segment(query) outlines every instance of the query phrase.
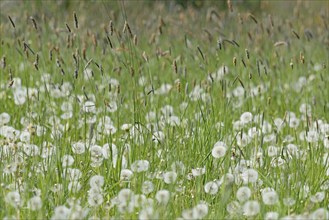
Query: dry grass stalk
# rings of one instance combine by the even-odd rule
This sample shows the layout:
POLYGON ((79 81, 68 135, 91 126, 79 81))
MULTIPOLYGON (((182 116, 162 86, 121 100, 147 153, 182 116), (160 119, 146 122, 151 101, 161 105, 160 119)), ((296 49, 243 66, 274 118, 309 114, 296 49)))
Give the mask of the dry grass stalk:
POLYGON ((74 16, 75 28, 79 29, 78 28, 78 21, 77 17, 76 12, 74 12, 74 16))
POLYGON ((31 16, 30 18, 32 22, 35 29, 37 30, 38 28, 37 29, 37 24, 34 18, 31 16))
POLYGON ((15 28, 15 24, 10 16, 8 14, 8 17, 13 27, 15 28))

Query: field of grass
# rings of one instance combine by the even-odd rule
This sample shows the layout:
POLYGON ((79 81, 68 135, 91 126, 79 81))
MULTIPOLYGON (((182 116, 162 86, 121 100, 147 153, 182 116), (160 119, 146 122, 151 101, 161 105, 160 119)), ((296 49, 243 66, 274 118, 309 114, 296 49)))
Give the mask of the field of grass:
POLYGON ((329 219, 329 213, 329 39, 329 3, 325 1, 198 1, 188 3, 181 1, 14 1, 0 0, 0 219, 329 219))

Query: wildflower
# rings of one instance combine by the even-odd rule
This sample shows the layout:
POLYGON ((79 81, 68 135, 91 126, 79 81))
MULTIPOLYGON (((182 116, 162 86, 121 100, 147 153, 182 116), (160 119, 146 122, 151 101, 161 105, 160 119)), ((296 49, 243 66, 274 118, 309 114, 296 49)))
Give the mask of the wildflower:
POLYGON ((67 168, 66 171, 64 169, 64 174, 66 174, 68 179, 71 181, 77 181, 82 177, 82 173, 79 169, 73 168, 67 168))
POLYGON ((144 206, 147 202, 146 203, 147 199, 146 196, 142 194, 138 194, 134 196, 134 203, 135 207, 139 208, 144 206))
POLYGON ((240 214, 242 209, 240 203, 237 201, 233 201, 227 204, 229 205, 226 206, 226 210, 229 214, 234 215, 238 215, 240 214))
POLYGON ((68 190, 74 193, 80 192, 78 191, 80 190, 82 186, 80 182, 76 180, 72 180, 74 181, 70 181, 68 185, 68 190))
POLYGON ((163 174, 163 179, 165 183, 170 184, 175 183, 177 178, 177 173, 173 171, 170 171, 163 174))
POLYGON ((148 206, 146 207, 141 210, 140 209, 139 215, 139 219, 142 220, 146 220, 151 219, 149 220, 155 219, 159 219, 159 214, 156 210, 155 211, 153 207, 148 206))
POLYGON ((148 170, 149 168, 149 161, 145 160, 139 160, 135 161, 135 162, 131 164, 131 170, 134 172, 138 172, 136 173, 143 172, 144 172, 148 170))
POLYGON ((220 141, 216 143, 215 144, 212 150, 212 156, 215 158, 219 158, 225 156, 226 152, 226 144, 223 142, 220 141))
POLYGON ((70 155, 63 155, 62 160, 62 166, 65 167, 71 166, 74 162, 74 158, 70 155))
POLYGON ((125 201, 127 202, 120 202, 117 206, 119 212, 122 213, 132 213, 134 211, 135 205, 134 207, 134 202, 130 201, 125 201))
POLYGON ((102 149, 103 151, 103 156, 106 160, 107 159, 112 155, 112 163, 114 168, 116 167, 118 154, 118 150, 116 145, 112 143, 111 146, 111 151, 110 149, 110 145, 108 144, 103 145, 102 149))
POLYGON ((104 184, 104 177, 100 175, 94 175, 96 176, 92 176, 89 181, 90 187, 93 188, 101 188, 104 184))
POLYGON ((320 219, 322 220, 329 219, 329 214, 328 210, 327 210, 324 208, 318 208, 318 209, 311 213, 310 218, 313 219, 320 219))
POLYGON ((104 198, 103 198, 102 194, 98 193, 92 193, 88 195, 88 204, 92 207, 98 206, 102 204, 104 202, 104 198))
POLYGON ((185 166, 183 162, 179 161, 176 161, 172 163, 171 167, 173 171, 179 174, 184 174, 185 172, 185 166))
POLYGON ((299 150, 297 146, 293 144, 288 144, 286 147, 286 151, 288 155, 288 156, 293 157, 297 157, 298 155, 299 150))
POLYGON ((244 147, 248 145, 251 141, 250 137, 244 133, 241 134, 243 135, 238 135, 237 138, 237 145, 241 147, 244 147))
POLYGON ((216 182, 212 181, 208 182, 207 182, 204 187, 205 192, 212 195, 216 194, 218 191, 218 186, 216 182))
POLYGON ((35 156, 39 155, 39 150, 38 146, 37 146, 33 144, 24 144, 23 146, 23 150, 26 155, 29 156, 35 156))
POLYGON ((296 200, 290 197, 286 198, 284 198, 283 201, 284 205, 288 207, 289 207, 293 206, 296 202, 296 200))
POLYGON ((271 157, 277 156, 279 153, 279 148, 275 146, 269 146, 267 149, 268 156, 271 157))
POLYGON ((311 202, 315 203, 319 203, 323 201, 325 197, 325 192, 317 192, 316 194, 311 196, 310 198, 311 202))
POLYGON ((310 116, 312 111, 311 110, 311 106, 308 104, 303 103, 301 104, 299 109, 300 113, 310 116))
POLYGON ((243 112, 245 113, 242 113, 240 117, 240 121, 244 124, 248 124, 248 123, 252 122, 253 118, 253 117, 252 113, 248 112, 243 112))
POLYGON ((281 118, 275 118, 274 120, 274 124, 276 127, 279 132, 285 125, 284 119, 283 121, 281 118))
POLYGON ((82 108, 83 112, 88 113, 96 113, 96 107, 94 102, 90 101, 86 101, 83 105, 82 108))
POLYGON ((173 115, 173 107, 170 105, 165 105, 165 106, 161 108, 161 112, 166 118, 172 115, 173 115))
MULTIPOLYGON (((235 98, 236 97, 243 97, 245 93, 245 89, 241 86, 239 86, 235 88, 232 92, 235 98)), ((243 121, 242 119, 241 121, 243 121)))
POLYGON ((28 131, 24 131, 22 132, 21 132, 19 137, 21 141, 25 143, 29 143, 30 141, 30 136, 31 136, 29 132, 28 131))
POLYGON ((265 214, 265 218, 263 219, 268 220, 275 220, 279 219, 279 213, 275 212, 268 212, 265 214))
POLYGON ((127 203, 128 201, 132 201, 133 197, 134 199, 134 195, 133 191, 127 188, 123 188, 125 189, 121 189, 118 194, 118 199, 119 203, 127 203))
POLYGON ((193 214, 193 218, 196 219, 201 219, 205 217, 208 213, 208 205, 204 203, 200 203, 198 204, 194 207, 193 208, 192 210, 193 214))
POLYGON ((275 143, 276 139, 276 135, 274 133, 270 133, 272 134, 265 135, 263 141, 264 139, 264 143, 275 143))
POLYGON ((59 219, 68 219, 68 218, 70 214, 70 209, 65 206, 58 206, 54 209, 54 213, 52 217, 51 218, 52 220, 59 219))
POLYGON ((187 210, 183 210, 182 215, 183 219, 190 220, 188 219, 193 219, 194 215, 193 214, 193 209, 185 209, 187 210))
POLYGON ((14 207, 15 208, 20 208, 23 204, 23 200, 22 202, 21 197, 19 193, 20 192, 14 191, 12 191, 8 193, 7 194, 5 197, 5 202, 10 205, 14 207))
POLYGON ((142 193, 147 195, 148 194, 152 192, 153 192, 154 188, 154 186, 152 182, 150 181, 144 181, 142 185, 142 193))
POLYGON ((306 139, 307 142, 312 143, 317 142, 319 138, 319 136, 318 132, 314 130, 311 130, 307 132, 306 139))
POLYGON ((263 134, 267 134, 271 132, 272 130, 272 126, 269 122, 265 121, 263 121, 261 128, 262 126, 262 132, 263 134))
POLYGON ((238 120, 239 121, 234 121, 233 124, 233 129, 234 131, 238 131, 242 129, 244 125, 242 121, 238 120))
POLYGON ((165 205, 169 202, 170 196, 170 192, 167 190, 160 190, 156 193, 155 197, 159 204, 165 205))
POLYGON ((122 169, 120 173, 120 180, 129 181, 132 177, 133 176, 133 172, 131 170, 127 169, 122 169))
POLYGON ((4 112, 0 114, 0 126, 7 124, 10 122, 10 118, 11 118, 9 114, 5 112, 4 112))
POLYGON ((243 213, 244 215, 250 217, 248 216, 253 216, 257 215, 260 211, 260 206, 258 202, 259 201, 252 200, 251 201, 247 201, 243 206, 243 213))
POLYGON ((100 158, 103 159, 103 151, 102 147, 101 147, 98 145, 93 145, 90 147, 91 157, 91 158, 96 160, 100 158))
POLYGON ((247 201, 251 196, 251 192, 250 188, 246 186, 241 186, 243 187, 240 187, 237 191, 236 195, 237 199, 241 202, 247 201))
POLYGON ((198 168, 192 169, 192 174, 195 178, 195 176, 200 176, 204 174, 206 170, 206 168, 204 167, 200 168, 198 168))
POLYGON ((176 115, 172 115, 168 117, 167 122, 170 126, 179 126, 181 122, 180 121, 179 117, 175 116, 176 115))
POLYGON ((172 86, 171 84, 162 84, 160 88, 155 91, 154 93, 158 95, 164 95, 166 94, 171 90, 172 86))
POLYGON ((63 189, 63 185, 61 184, 54 184, 54 185, 51 189, 52 192, 57 193, 62 191, 63 189))
POLYGON ((241 177, 243 181, 245 184, 250 183, 255 183, 258 179, 258 172, 256 170, 252 169, 248 169, 244 171, 241 175, 241 177))
POLYGON ((292 118, 290 118, 289 121, 289 127, 291 128, 295 128, 295 129, 299 126, 300 120, 298 118, 294 117, 292 118))
POLYGON ((278 197, 277 192, 270 188, 266 188, 262 190, 262 198, 265 205, 273 205, 277 203, 278 201, 278 197))
POLYGON ((257 127, 251 127, 253 128, 249 128, 248 131, 248 136, 253 139, 254 138, 258 136, 259 134, 260 136, 258 129, 257 131, 257 127))
POLYGON ((234 175, 230 173, 227 173, 223 175, 219 181, 217 181, 217 183, 219 186, 223 184, 223 182, 226 186, 231 185, 234 183, 235 179, 234 175))
POLYGON ((72 152, 75 154, 83 154, 85 151, 85 147, 86 149, 85 143, 81 142, 75 142, 77 143, 73 143, 72 146, 72 152))
POLYGON ((27 96, 27 91, 25 87, 19 87, 21 88, 16 88, 13 93, 14 99, 15 106, 16 105, 22 105, 26 102, 27 96))
POLYGON ((152 141, 156 142, 154 143, 159 143, 163 141, 165 137, 164 133, 161 131, 157 131, 153 133, 152 137, 152 141))

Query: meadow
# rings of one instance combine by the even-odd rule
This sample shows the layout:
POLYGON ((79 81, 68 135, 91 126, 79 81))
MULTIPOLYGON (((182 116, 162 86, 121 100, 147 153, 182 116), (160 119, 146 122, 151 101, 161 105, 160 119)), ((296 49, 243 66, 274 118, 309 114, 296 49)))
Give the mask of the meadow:
POLYGON ((325 1, 119 1, 14 1, 0 0, 0 218, 5 220, 14 219, 271 219, 329 219, 329 73, 329 2, 325 1))

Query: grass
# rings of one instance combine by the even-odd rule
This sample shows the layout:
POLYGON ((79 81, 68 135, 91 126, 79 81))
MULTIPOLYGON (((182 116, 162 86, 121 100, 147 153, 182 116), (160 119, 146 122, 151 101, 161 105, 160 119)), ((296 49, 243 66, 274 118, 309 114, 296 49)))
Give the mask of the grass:
POLYGON ((172 2, 91 2, 59 1, 55 3, 37 1, 21 2, 18 6, 8 1, 1 1, 0 28, 1 37, 0 100, 0 171, 0 218, 5 219, 81 219, 85 218, 144 219, 195 219, 278 219, 299 218, 328 219, 329 158, 328 153, 329 118, 328 61, 328 3, 324 1, 261 2, 250 8, 239 2, 232 2, 233 12, 226 3, 208 1, 183 7, 172 2))

